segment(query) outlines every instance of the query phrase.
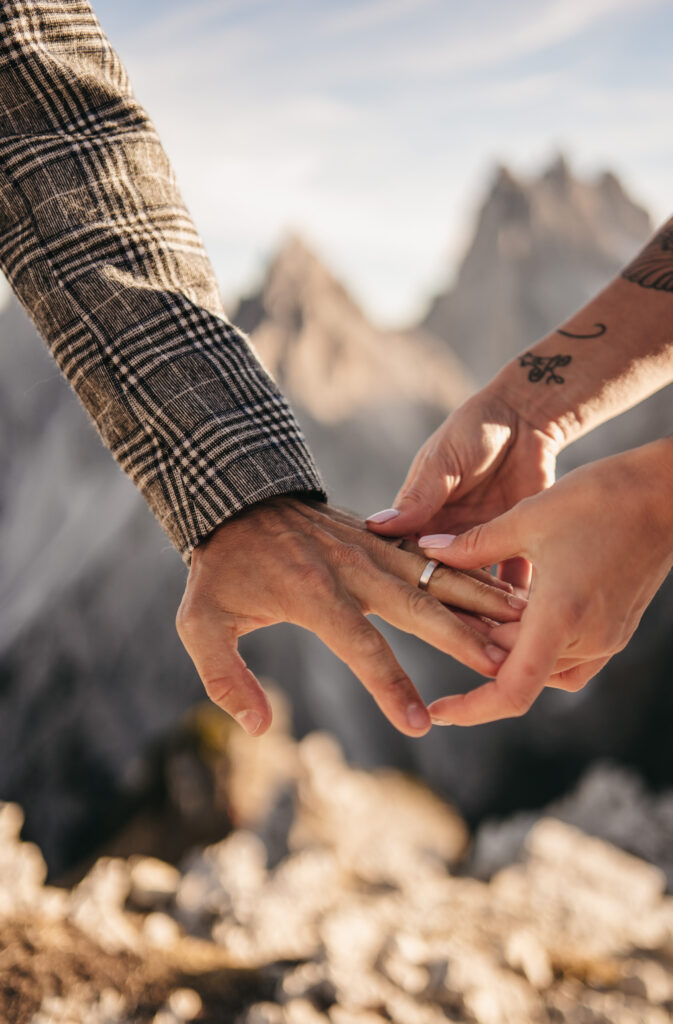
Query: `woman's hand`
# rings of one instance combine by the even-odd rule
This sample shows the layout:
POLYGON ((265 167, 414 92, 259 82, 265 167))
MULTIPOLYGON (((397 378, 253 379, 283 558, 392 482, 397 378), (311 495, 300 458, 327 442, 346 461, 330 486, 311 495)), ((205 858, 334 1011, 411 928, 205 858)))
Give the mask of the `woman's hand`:
POLYGON ((360 520, 329 506, 287 497, 262 503, 219 527, 208 540, 194 550, 189 578, 177 620, 178 632, 197 669, 210 699, 232 715, 251 735, 262 735, 271 721, 270 707, 260 685, 237 651, 237 638, 258 628, 287 620, 315 632, 356 674, 392 723, 405 734, 418 737, 429 730, 431 722, 423 701, 380 632, 365 618, 370 612, 419 637, 485 675, 494 676, 506 653, 491 642, 489 632, 479 615, 502 623, 518 619, 525 602, 481 573, 470 575, 442 568, 433 573, 427 592, 418 588, 418 581, 427 560, 421 552, 406 551, 369 533, 360 520), (453 614, 445 605, 457 606, 473 615, 453 614))
MULTIPOLYGON (((367 519, 368 528, 382 536, 418 536, 419 532, 458 533, 502 514, 523 499, 550 486, 555 478, 555 464, 561 441, 554 434, 532 426, 508 401, 493 382, 457 409, 426 442, 416 456, 392 508, 367 519)), ((502 566, 500 576, 518 587, 527 587, 530 580, 530 566, 518 558, 502 566)))
POLYGON ((494 680, 467 694, 440 699, 429 706, 433 721, 467 726, 525 713, 546 684, 571 691, 578 690, 617 652, 626 647, 644 611, 673 565, 673 439, 665 439, 575 470, 550 489, 521 503, 503 515, 456 537, 424 536, 420 542, 427 555, 456 568, 469 569, 522 556, 534 565, 534 577, 529 604, 518 626, 501 625, 491 631, 491 638, 512 650, 494 680))

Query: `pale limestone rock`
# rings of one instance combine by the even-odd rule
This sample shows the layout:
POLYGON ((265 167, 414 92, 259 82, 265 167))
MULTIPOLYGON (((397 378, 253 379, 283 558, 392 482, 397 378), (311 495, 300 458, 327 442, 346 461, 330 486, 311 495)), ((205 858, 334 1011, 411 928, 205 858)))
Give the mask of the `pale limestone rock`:
POLYGON ((349 902, 340 905, 325 916, 322 921, 320 933, 330 963, 343 969, 366 970, 373 967, 386 940, 388 930, 373 907, 352 897, 349 902))
POLYGON ((567 879, 574 877, 580 886, 606 893, 609 899, 618 898, 626 913, 645 913, 652 909, 660 899, 665 889, 665 878, 660 870, 617 849, 600 840, 585 836, 572 827, 550 818, 537 824, 528 837, 527 848, 533 862, 540 861, 550 868, 556 869, 567 879))
POLYGON ((168 1009, 162 1009, 155 1014, 152 1021, 152 1024, 183 1024, 180 1018, 168 1009))
POLYGON ((377 1013, 366 1011, 354 1011, 335 1006, 330 1009, 329 1018, 332 1024, 386 1024, 386 1020, 377 1013))
POLYGON ((241 1024, 287 1024, 287 1018, 283 1009, 279 1005, 268 1003, 259 1003, 250 1008, 244 1015, 241 1020, 241 1024))
POLYGON ((520 929, 512 932, 506 940, 504 947, 505 960, 514 970, 521 971, 535 989, 546 989, 553 981, 553 971, 547 951, 535 933, 528 929, 520 929))
POLYGON ((69 915, 73 922, 109 952, 117 952, 124 949, 139 951, 142 947, 142 942, 138 929, 123 909, 130 890, 131 869, 128 862, 120 858, 103 857, 99 859, 72 892, 69 915))
POLYGON ((147 914, 143 921, 142 933, 149 946, 158 949, 166 949, 175 945, 181 933, 181 929, 174 918, 160 911, 155 911, 147 914))
POLYGON ((194 989, 188 988, 182 988, 174 990, 169 997, 167 1004, 167 1008, 181 1021, 187 1022, 192 1020, 198 1016, 202 1009, 202 1001, 200 995, 194 989))
POLYGON ((19 838, 24 820, 23 810, 15 803, 0 803, 0 916, 31 906, 37 896, 41 894, 47 872, 46 864, 38 847, 33 843, 21 841, 19 838))
POLYGON ((180 883, 181 877, 180 872, 172 865, 153 857, 131 858, 130 893, 130 898, 135 906, 141 909, 155 908, 163 903, 167 903, 176 893, 180 883))
POLYGON ((308 1000, 299 999, 295 999, 288 1002, 284 1008, 287 1024, 328 1024, 328 1018, 322 1013, 317 1010, 308 1000))
MULTIPOLYGON (((661 871, 555 819, 543 819, 531 830, 520 862, 503 870, 489 883, 447 873, 442 855, 451 841, 451 811, 432 824, 433 800, 416 799, 398 781, 350 769, 333 742, 315 736, 299 745, 294 759, 298 769, 296 826, 288 852, 276 867, 267 870, 264 843, 246 829, 187 857, 180 869, 103 857, 65 898, 67 915, 106 949, 127 950, 182 965, 185 946, 194 942, 209 964, 252 966, 265 989, 258 1002, 239 1009, 235 1024, 494 1024, 666 1024, 673 1013, 673 900, 664 893, 661 871), (144 915, 130 914, 124 907, 135 883, 150 905, 144 915), (394 825, 387 825, 381 797, 399 793, 394 825), (388 846, 379 859, 363 849, 368 842, 374 849, 388 846)), ((119 1001, 105 1010, 103 997, 81 994, 57 1001, 47 999, 32 1024, 140 1024, 119 1001)), ((203 1007, 196 977, 193 990, 174 990, 155 1011, 155 1024, 182 1024, 198 1017, 203 1007)), ((16 815, 10 813, 0 860, 21 854, 16 815)))

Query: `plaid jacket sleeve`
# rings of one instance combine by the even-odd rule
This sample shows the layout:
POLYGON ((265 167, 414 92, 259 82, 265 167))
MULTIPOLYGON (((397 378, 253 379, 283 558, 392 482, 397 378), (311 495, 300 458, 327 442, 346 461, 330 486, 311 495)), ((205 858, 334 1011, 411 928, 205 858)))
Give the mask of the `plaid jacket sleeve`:
POLYGON ((151 121, 133 96, 125 71, 86 0, 4 0, 0 6, 0 265, 118 462, 138 486, 173 542, 188 561, 191 549, 227 518, 266 497, 298 491, 323 496, 322 484, 298 426, 282 394, 256 358, 246 338, 226 320, 211 265, 179 193, 174 176, 151 121))

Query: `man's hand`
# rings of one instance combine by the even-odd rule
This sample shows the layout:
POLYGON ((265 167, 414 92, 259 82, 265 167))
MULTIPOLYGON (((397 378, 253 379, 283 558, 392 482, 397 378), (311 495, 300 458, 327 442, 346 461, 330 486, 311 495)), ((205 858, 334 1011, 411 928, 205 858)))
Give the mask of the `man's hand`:
POLYGON ((285 621, 295 623, 314 632, 354 671, 394 726, 409 736, 421 736, 431 727, 430 717, 419 694, 398 663, 385 639, 365 617, 372 612, 406 632, 412 633, 483 674, 494 676, 506 653, 490 642, 490 628, 477 618, 472 629, 464 611, 502 623, 519 619, 523 602, 504 588, 489 584, 486 577, 437 568, 426 593, 416 585, 427 559, 374 536, 354 517, 319 503, 281 497, 254 507, 217 529, 206 542, 194 549, 189 577, 177 618, 177 631, 195 665, 210 699, 232 715, 252 735, 261 735, 270 725, 271 711, 262 687, 238 654, 237 639, 255 629, 285 621), (449 611, 447 604, 462 608, 461 618, 449 611))
MULTIPOLYGON (((522 499, 550 486, 555 479, 555 461, 559 445, 550 435, 528 423, 493 385, 489 385, 457 409, 424 444, 416 456, 392 509, 374 515, 367 520, 368 528, 382 536, 408 536, 420 533, 458 533, 500 515, 522 499)), ((518 559, 501 566, 501 578, 526 589, 530 581, 530 568, 528 562, 518 559)))
POLYGON ((673 440, 668 439, 576 469, 549 490, 524 501, 504 515, 454 538, 438 536, 421 537, 421 543, 428 556, 465 570, 515 557, 528 558, 536 567, 530 601, 520 624, 502 625, 491 630, 489 638, 512 650, 494 680, 467 694, 442 698, 429 707, 434 722, 461 725, 472 725, 525 713, 546 685, 572 691, 579 690, 617 652, 625 648, 647 606, 673 565, 673 440))

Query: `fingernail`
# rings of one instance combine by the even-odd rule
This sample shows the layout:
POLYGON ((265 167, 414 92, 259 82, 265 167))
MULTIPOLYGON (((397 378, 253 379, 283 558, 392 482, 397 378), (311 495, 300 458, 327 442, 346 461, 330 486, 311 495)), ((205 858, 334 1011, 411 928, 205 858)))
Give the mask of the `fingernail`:
POLYGON ((514 595, 507 595, 507 601, 511 607, 517 610, 522 610, 526 608, 528 603, 527 599, 514 595))
POLYGON ((429 721, 429 716, 427 710, 424 706, 417 704, 412 704, 407 707, 407 719, 410 726, 414 729, 422 729, 427 728, 429 721))
POLYGON ((431 721, 433 725, 438 726, 447 727, 453 724, 441 719, 431 716, 431 721))
POLYGON ((420 537, 419 544, 422 548, 439 548, 448 547, 456 539, 456 535, 448 534, 437 534, 433 535, 428 535, 420 537))
POLYGON ((262 719, 260 715, 255 712, 250 710, 246 710, 235 716, 235 719, 242 728, 250 735, 255 735, 259 729, 262 723, 262 719))
POLYGON ((485 647, 485 651, 490 660, 496 664, 502 664, 508 656, 508 652, 493 644, 490 644, 485 647))
POLYGON ((389 508, 378 512, 368 517, 366 521, 378 524, 383 524, 399 516, 400 514, 399 510, 393 508, 389 508))

